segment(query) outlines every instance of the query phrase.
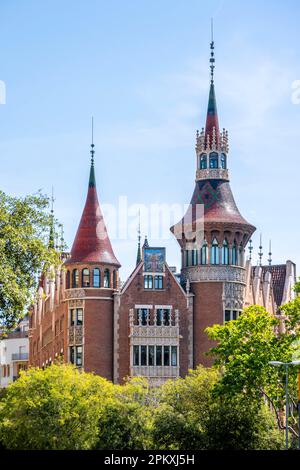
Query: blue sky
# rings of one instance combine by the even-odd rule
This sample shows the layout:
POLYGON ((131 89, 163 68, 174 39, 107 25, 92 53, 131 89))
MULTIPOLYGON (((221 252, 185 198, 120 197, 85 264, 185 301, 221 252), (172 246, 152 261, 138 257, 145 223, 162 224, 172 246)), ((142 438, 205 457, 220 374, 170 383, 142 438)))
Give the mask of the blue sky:
MULTIPOLYGON (((13 195, 30 194, 40 189, 50 194, 52 184, 55 191, 55 214, 64 225, 67 244, 71 247, 85 200, 89 168, 90 123, 92 114, 95 120, 96 174, 99 197, 102 204, 118 204, 118 196, 127 196, 128 204, 189 203, 194 187, 195 165, 195 130, 204 126, 209 84, 209 61, 210 18, 214 16, 215 28, 216 60, 215 79, 220 125, 229 130, 231 186, 242 215, 259 229, 254 239, 255 263, 259 232, 263 233, 264 253, 268 252, 268 239, 272 239, 274 264, 290 259, 300 264, 298 245, 300 228, 299 207, 299 164, 300 104, 292 104, 292 83, 300 78, 300 8, 298 0, 268 1, 133 0, 37 1, 0 0, 0 79, 6 83, 6 105, 0 105, 0 155, 1 161, 0 188, 13 195)), ((135 240, 119 240, 117 236, 111 236, 116 254, 123 266, 121 274, 124 280, 134 266, 136 254, 135 240)), ((168 264, 179 266, 179 249, 171 236, 168 240, 150 239, 152 244, 166 245, 168 264)))

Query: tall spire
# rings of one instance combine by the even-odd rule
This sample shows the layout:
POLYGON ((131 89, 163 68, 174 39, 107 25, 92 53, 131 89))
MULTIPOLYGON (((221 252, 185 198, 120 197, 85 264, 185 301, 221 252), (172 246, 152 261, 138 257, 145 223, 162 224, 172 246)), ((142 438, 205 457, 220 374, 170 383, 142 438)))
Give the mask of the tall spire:
POLYGON ((140 210, 139 213, 139 218, 138 235, 138 244, 137 257, 136 264, 137 266, 140 262, 142 258, 141 253, 141 237, 140 220, 140 210))
POLYGON ((96 187, 95 173, 94 168, 94 156, 95 152, 94 147, 95 147, 93 139, 94 130, 93 127, 93 116, 92 119, 92 140, 90 153, 91 155, 91 163, 90 172, 89 183, 89 187, 96 187))
POLYGON ((88 191, 85 205, 73 245, 71 251, 71 257, 67 260, 66 264, 77 263, 98 263, 109 264, 120 268, 120 264, 114 254, 104 221, 97 195, 95 175, 94 164, 94 156, 93 125, 93 117, 92 119, 92 130, 91 159, 91 164, 88 191))
POLYGON ((211 81, 210 86, 208 106, 206 123, 205 134, 205 144, 209 140, 210 145, 214 140, 218 145, 220 131, 219 130, 219 126, 217 108, 214 81, 215 58, 214 49, 213 22, 213 18, 211 21, 211 28, 210 59, 210 67, 211 81))
POLYGON ((54 219, 54 189, 52 185, 51 200, 51 211, 50 230, 48 247, 53 249, 55 246, 55 238, 54 219))
POLYGON ((211 41, 210 45, 211 53, 210 63, 211 75, 211 82, 213 85, 214 81, 214 70, 215 66, 214 49, 214 43, 213 26, 213 17, 211 20, 211 41))

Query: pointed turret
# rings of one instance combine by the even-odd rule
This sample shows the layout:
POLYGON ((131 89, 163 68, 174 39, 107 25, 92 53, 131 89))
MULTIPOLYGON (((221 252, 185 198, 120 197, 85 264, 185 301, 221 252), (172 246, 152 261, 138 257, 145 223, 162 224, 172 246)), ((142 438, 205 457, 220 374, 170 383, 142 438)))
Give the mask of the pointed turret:
POLYGON ((214 83, 214 42, 212 36, 210 65, 211 75, 206 126, 201 132, 197 132, 196 147, 197 164, 195 189, 189 206, 184 218, 171 228, 181 248, 182 259, 181 276, 181 282, 187 292, 193 293, 194 317, 194 367, 200 363, 210 367, 211 363, 205 354, 214 344, 207 339, 205 331, 206 327, 217 323, 222 324, 229 318, 242 310, 244 303, 244 291, 246 284, 245 255, 245 248, 255 229, 241 214, 235 201, 230 185, 228 166, 228 134, 224 128, 220 134, 214 83))
POLYGON ((205 132, 205 142, 213 143, 214 139, 216 140, 216 146, 219 142, 219 136, 220 134, 218 117, 216 99, 215 91, 215 87, 213 82, 211 82, 210 86, 208 106, 207 112, 205 132))
POLYGON ((213 144, 214 140, 217 146, 219 142, 219 134, 220 136, 217 108, 215 91, 214 80, 214 74, 215 62, 214 51, 213 28, 213 23, 212 26, 212 36, 210 45, 211 53, 210 61, 211 77, 208 105, 206 121, 205 134, 205 143, 213 144))
POLYGON ((67 262, 67 264, 74 263, 88 262, 109 264, 120 267, 120 263, 115 256, 111 244, 107 231, 97 196, 94 162, 94 145, 92 139, 91 150, 91 163, 88 190, 85 206, 82 215, 75 239, 72 247, 70 259, 67 262))

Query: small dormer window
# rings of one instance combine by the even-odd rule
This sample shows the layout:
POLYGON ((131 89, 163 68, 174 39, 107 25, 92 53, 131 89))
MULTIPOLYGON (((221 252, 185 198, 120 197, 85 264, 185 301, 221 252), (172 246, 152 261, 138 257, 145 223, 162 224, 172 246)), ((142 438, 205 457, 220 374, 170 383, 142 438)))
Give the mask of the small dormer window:
POLYGON ((201 248, 201 265, 206 265, 207 263, 207 243, 205 239, 201 248))
POLYGON ((229 263, 229 249, 227 240, 225 239, 223 243, 222 252, 222 264, 224 265, 228 265, 229 263))
POLYGON ((78 269, 74 269, 72 273, 72 288, 78 288, 79 286, 79 273, 78 269))
POLYGON ((218 167, 218 153, 214 152, 211 152, 209 158, 209 165, 210 169, 217 169, 218 167))
POLYGON ((105 269, 104 274, 104 287, 106 288, 110 288, 110 273, 109 269, 105 269))
POLYGON ((211 264, 215 265, 218 264, 219 264, 219 247, 218 242, 216 238, 214 238, 214 239, 211 246, 211 264))
POLYGON ((236 242, 234 242, 232 249, 232 265, 237 265, 237 249, 236 242))
POLYGON ((90 272, 88 268, 84 268, 82 271, 82 287, 90 287, 90 272))
POLYGON ((226 169, 227 165, 226 164, 226 156, 223 152, 221 155, 221 167, 222 169, 226 169))
POLYGON ((100 274, 100 269, 98 268, 94 268, 93 273, 93 287, 98 288, 100 288, 100 279, 101 281, 100 274))
POLYGON ((200 169, 207 169, 207 155, 205 154, 201 154, 200 159, 200 169))

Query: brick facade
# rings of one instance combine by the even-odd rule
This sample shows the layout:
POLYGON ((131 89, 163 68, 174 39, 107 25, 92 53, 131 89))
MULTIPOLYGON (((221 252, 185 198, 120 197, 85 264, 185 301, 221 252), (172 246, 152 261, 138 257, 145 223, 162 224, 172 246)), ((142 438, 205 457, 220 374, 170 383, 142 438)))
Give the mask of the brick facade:
POLYGON ((246 261, 245 249, 256 228, 242 217, 235 202, 230 186, 228 164, 228 132, 220 132, 216 104, 215 90, 212 77, 205 131, 197 132, 196 149, 196 182, 187 216, 171 229, 180 246, 182 262, 180 280, 176 278, 164 259, 159 272, 150 273, 145 261, 145 250, 150 247, 145 243, 142 255, 139 245, 136 268, 123 287, 119 287, 118 278, 119 262, 115 256, 107 232, 97 196, 94 163, 94 147, 92 143, 90 176, 86 202, 70 255, 63 256, 61 268, 42 277, 37 295, 37 299, 30 313, 30 351, 29 362, 31 366, 45 367, 57 360, 73 363, 87 371, 93 372, 121 384, 126 376, 145 374, 155 384, 167 379, 186 375, 189 368, 202 364, 209 367, 213 361, 205 354, 213 345, 205 333, 205 327, 236 319, 244 307, 255 303, 264 306, 272 313, 276 314, 279 302, 287 302, 293 295, 292 287, 295 281, 295 267, 292 262, 274 267, 251 267, 250 261, 246 261), (151 285, 145 283, 145 276, 153 276, 151 285), (158 287, 152 284, 156 276, 160 278, 158 287), (196 210, 201 203, 202 211, 196 210), (199 226, 203 236, 199 237, 199 226))

